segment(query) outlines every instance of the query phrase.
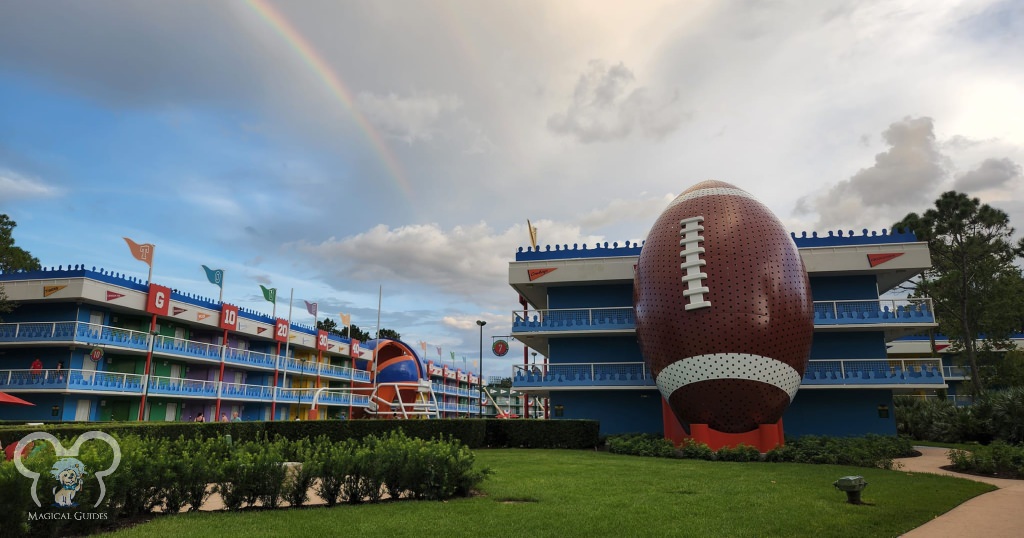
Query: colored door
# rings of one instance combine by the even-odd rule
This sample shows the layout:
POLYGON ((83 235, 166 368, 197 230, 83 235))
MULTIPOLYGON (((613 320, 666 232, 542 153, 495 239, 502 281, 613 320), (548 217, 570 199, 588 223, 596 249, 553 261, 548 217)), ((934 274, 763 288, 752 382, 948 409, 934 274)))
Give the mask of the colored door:
POLYGON ((89 421, 90 418, 91 404, 90 400, 81 399, 77 401, 75 417, 75 421, 89 421))

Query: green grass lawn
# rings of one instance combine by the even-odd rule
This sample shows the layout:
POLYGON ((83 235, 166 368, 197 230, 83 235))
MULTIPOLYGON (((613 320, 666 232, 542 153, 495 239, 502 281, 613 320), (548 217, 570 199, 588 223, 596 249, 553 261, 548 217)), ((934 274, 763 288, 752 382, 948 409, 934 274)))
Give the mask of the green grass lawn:
POLYGON ((477 451, 478 463, 495 470, 483 485, 483 496, 442 502, 404 501, 371 505, 226 513, 202 513, 162 517, 112 536, 326 536, 330 535, 511 537, 524 536, 859 536, 895 536, 916 527, 972 497, 995 488, 989 485, 950 477, 838 466, 758 463, 735 463, 645 458, 587 451, 502 449, 477 451), (862 474, 869 483, 860 506, 846 504, 845 495, 831 486, 839 476, 862 474))

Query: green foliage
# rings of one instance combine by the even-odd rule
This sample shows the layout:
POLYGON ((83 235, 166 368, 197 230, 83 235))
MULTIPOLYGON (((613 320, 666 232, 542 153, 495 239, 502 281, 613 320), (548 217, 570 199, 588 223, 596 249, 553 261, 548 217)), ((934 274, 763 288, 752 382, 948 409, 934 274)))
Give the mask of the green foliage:
POLYGON ((1006 390, 988 392, 976 398, 971 406, 957 407, 947 400, 898 397, 894 399, 897 425, 900 434, 919 440, 953 443, 976 442, 986 444, 994 440, 1000 440, 1014 444, 1024 443, 1024 387, 1017 387, 1006 390))
POLYGON ((947 455, 954 468, 958 471, 1000 476, 1006 478, 1024 478, 1024 446, 1017 446, 1009 445, 1000 441, 996 441, 987 446, 980 446, 969 451, 958 449, 951 449, 947 455))
POLYGON ((610 453, 655 457, 676 457, 676 450, 672 441, 655 434, 626 434, 609 436, 607 440, 607 445, 610 453))
POLYGON ((680 447, 679 455, 684 459, 711 460, 715 459, 715 452, 705 444, 690 440, 686 440, 680 447))
MULTIPOLYGON (((1024 278, 1015 263, 1024 253, 1024 239, 1014 243, 1011 238, 1014 233, 1007 214, 962 193, 951 191, 943 193, 933 208, 921 215, 910 213, 893 226, 912 229, 920 239, 927 241, 933 265, 915 284, 915 296, 931 296, 941 332, 949 337, 954 350, 963 350, 972 372, 980 373, 977 342, 982 340, 984 348, 1005 348, 1013 331, 1020 329, 1019 313, 1024 307, 1024 278)), ((985 389, 982 377, 974 374, 971 379, 974 392, 979 395, 985 389)))
POLYGON ((379 329, 377 336, 379 338, 387 338, 397 340, 401 340, 401 335, 397 331, 383 327, 379 329))
MULTIPOLYGON (((40 264, 38 259, 30 255, 28 251, 16 246, 13 236, 13 229, 18 225, 5 214, 0 214, 0 273, 5 273, 22 270, 27 271, 40 269, 40 264)), ((0 282, 0 321, 2 321, 2 315, 11 312, 16 305, 8 300, 3 284, 0 282)))
POLYGON ((716 452, 716 458, 720 461, 746 462, 761 461, 761 453, 756 447, 740 444, 735 447, 723 447, 716 452))
MULTIPOLYGON (((122 519, 139 517, 153 512, 176 513, 186 506, 196 511, 208 498, 207 484, 213 484, 228 512, 256 506, 275 508, 284 500, 297 507, 306 503, 311 485, 330 506, 340 503, 380 502, 385 491, 394 499, 407 498, 438 500, 467 495, 487 477, 489 470, 475 468, 475 457, 468 447, 452 437, 429 439, 408 437, 399 429, 378 437, 373 435, 334 442, 322 435, 312 440, 265 439, 232 443, 224 437, 167 439, 126 434, 117 436, 121 457, 119 467, 105 479, 106 489, 101 503, 98 482, 88 480, 99 470, 109 468, 113 462, 113 449, 105 443, 90 442, 82 445, 78 457, 89 471, 85 487, 74 497, 79 507, 70 509, 43 506, 42 511, 64 510, 106 513, 106 520, 61 519, 30 521, 25 514, 32 507, 30 483, 19 474, 12 463, 0 462, 0 535, 54 536, 93 531, 122 519), (298 459, 296 465, 286 465, 286 456, 298 459)), ((26 466, 42 475, 35 492, 41 500, 54 498, 48 472, 57 459, 53 446, 40 442, 25 460, 26 466)), ((63 439, 63 444, 70 447, 72 439, 63 439)))
POLYGON ((768 452, 764 459, 769 462, 783 462, 848 465, 886 469, 896 468, 895 458, 911 456, 914 452, 911 442, 904 438, 870 434, 863 437, 841 438, 822 436, 805 436, 789 441, 785 445, 768 452))
POLYGON ((495 448, 501 447, 518 448, 550 448, 581 449, 596 448, 599 443, 599 422, 592 420, 540 420, 468 419, 472 422, 483 422, 486 428, 484 446, 495 448))
POLYGON ((171 440, 221 438, 228 434, 237 442, 273 439, 279 436, 291 440, 314 439, 322 435, 332 442, 364 438, 371 435, 381 437, 391 431, 402 430, 407 436, 428 439, 450 437, 473 448, 488 447, 559 448, 576 449, 597 447, 599 422, 590 420, 548 420, 464 419, 443 419, 439 420, 346 420, 299 421, 204 423, 181 422, 77 423, 68 423, 29 427, 24 425, 0 426, 0 442, 5 446, 34 431, 46 431, 58 436, 75 436, 91 430, 101 430, 112 435, 136 435, 147 438, 162 438, 171 440))

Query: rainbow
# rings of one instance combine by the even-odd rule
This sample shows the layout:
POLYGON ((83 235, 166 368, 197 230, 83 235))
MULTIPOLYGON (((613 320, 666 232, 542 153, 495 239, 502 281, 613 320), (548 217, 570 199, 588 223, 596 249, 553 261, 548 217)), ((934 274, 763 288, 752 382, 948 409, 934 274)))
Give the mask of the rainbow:
POLYGON ((412 197, 412 188, 401 165, 379 133, 355 105, 352 93, 337 74, 332 69, 307 39, 276 9, 265 0, 244 0, 246 4, 263 20, 296 52, 303 62, 323 83, 332 95, 348 109, 359 126, 363 131, 397 185, 407 197, 412 197))

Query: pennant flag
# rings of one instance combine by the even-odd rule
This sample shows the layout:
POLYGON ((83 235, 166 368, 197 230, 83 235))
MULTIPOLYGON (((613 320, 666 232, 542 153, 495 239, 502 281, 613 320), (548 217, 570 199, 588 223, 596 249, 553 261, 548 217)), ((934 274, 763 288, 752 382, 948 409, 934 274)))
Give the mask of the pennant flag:
POLYGON ((456 359, 454 351, 451 351, 450 354, 451 358, 453 361, 453 363, 456 359))
POLYGON ((154 245, 149 243, 143 244, 138 244, 126 237, 123 237, 130 249, 131 253, 136 259, 145 263, 152 268, 152 262, 155 249, 154 245))
POLYGON ((205 313, 199 312, 197 312, 197 321, 201 321, 209 317, 210 317, 210 315, 205 313))
POLYGON ((47 297, 67 287, 67 285, 55 285, 51 286, 43 286, 43 297, 47 297))
POLYGON ((345 327, 349 327, 351 324, 351 315, 342 313, 338 313, 343 323, 344 328, 345 327))
POLYGON ((268 288, 262 285, 260 285, 265 300, 269 302, 276 303, 276 288, 268 288))
POLYGON ((311 303, 305 300, 304 302, 306 306, 307 312, 315 317, 317 316, 318 306, 316 302, 311 303))
POLYGON ((420 341, 419 343, 423 354, 426 354, 427 344, 425 341, 420 341))
POLYGON ((442 355, 442 347, 440 346, 436 346, 436 349, 440 359, 442 355))
POLYGON ((534 251, 538 250, 537 249, 537 228, 532 225, 529 219, 527 219, 529 235, 530 241, 534 251))
POLYGON ((222 288, 223 286, 223 280, 224 270, 220 269, 213 270, 203 264, 202 266, 210 283, 218 286, 222 288))
POLYGON ((187 311, 187 309, 175 306, 174 308, 173 306, 173 313, 172 315, 176 316, 187 311))
POLYGON ((547 274, 556 270, 558 268, 544 268, 542 269, 529 269, 528 272, 529 280, 532 281, 542 277, 547 274))
POLYGON ((867 255, 870 267, 875 267, 902 255, 902 252, 895 253, 889 253, 869 254, 867 255))
POLYGON ((266 331, 268 329, 264 327, 257 327, 257 334, 261 334, 261 333, 266 331))
POLYGON ((109 301, 123 297, 124 297, 124 294, 111 291, 107 290, 109 291, 106 291, 106 300, 109 301))

